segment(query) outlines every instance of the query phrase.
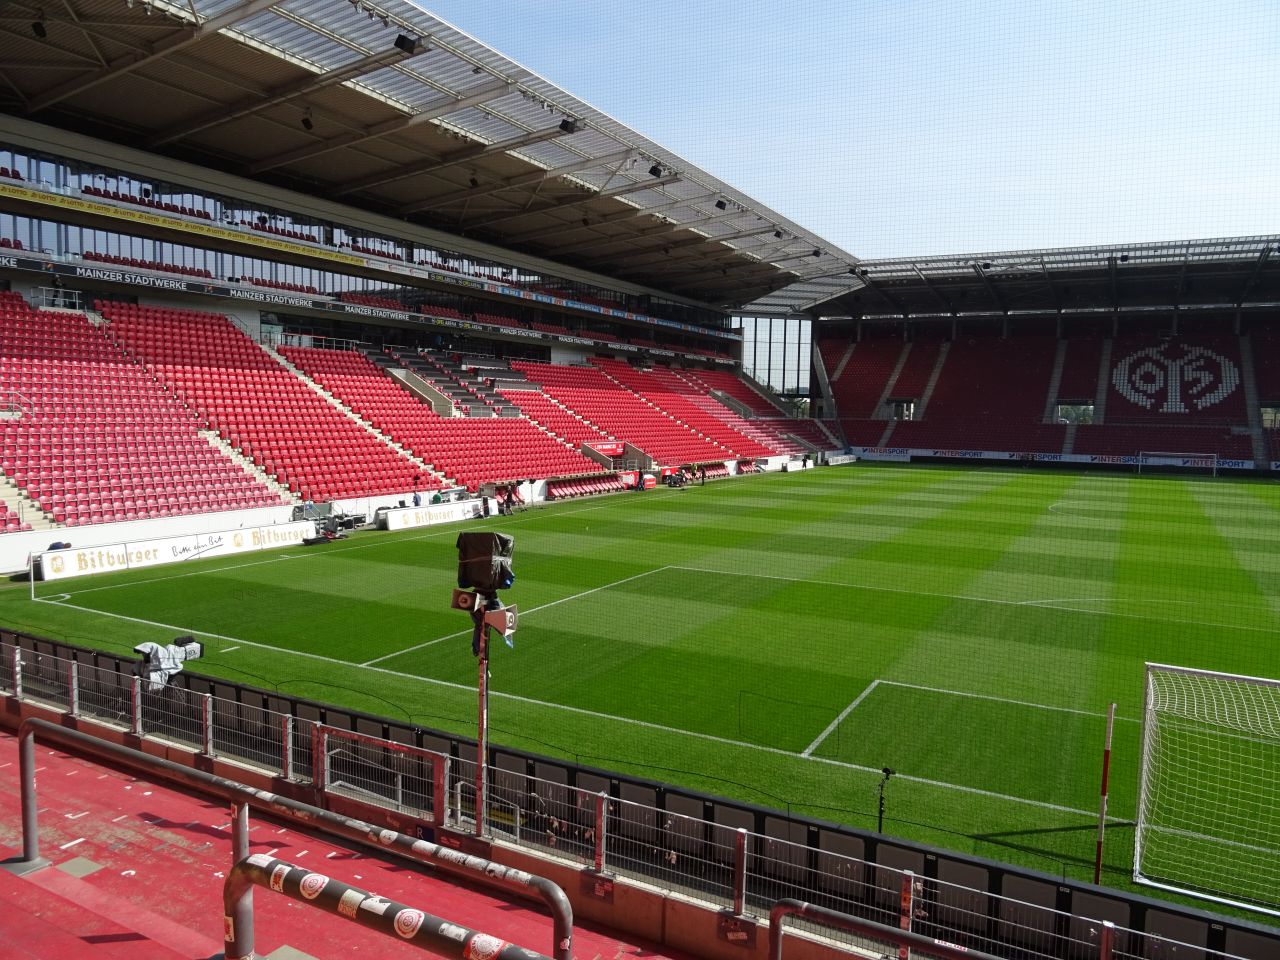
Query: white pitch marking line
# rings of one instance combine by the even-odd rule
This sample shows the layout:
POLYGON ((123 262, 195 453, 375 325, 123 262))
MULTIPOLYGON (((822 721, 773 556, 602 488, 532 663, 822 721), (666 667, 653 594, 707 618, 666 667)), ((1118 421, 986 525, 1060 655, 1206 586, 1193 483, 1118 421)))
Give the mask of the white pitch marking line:
MULTIPOLYGON (((1003 606, 1020 606, 1034 604, 1043 609, 1052 609, 1090 615, 1145 620, 1151 620, 1148 616, 1111 611, 1106 612, 1093 609, 1059 606, 1063 600, 1022 601, 966 595, 940 593, 912 589, 765 574, 677 565, 670 565, 667 569, 724 576, 745 577, 885 593, 901 594, 1003 606)), ((1161 622, 1275 634, 1278 629, 1237 624, 1159 617, 1161 622)), ((1113 601, 1121 603, 1134 602, 1126 599, 1112 597, 1113 601)))
POLYGON ((130 815, 124 814, 115 818, 110 822, 116 823, 127 818, 130 815))
POLYGON ((231 652, 240 648, 238 645, 234 646, 227 647, 222 650, 217 652, 224 653, 231 652))
POLYGON ((77 820, 87 815, 88 815, 89 811, 85 811, 80 813, 74 814, 64 814, 65 818, 72 821, 77 820))
POLYGON ((66 850, 84 841, 86 839, 82 837, 75 840, 69 842, 60 846, 59 849, 66 850))
MULTIPOLYGON (((549 602, 520 612, 521 617, 527 616, 535 612, 566 602, 584 597, 606 589, 612 588, 643 577, 662 572, 670 568, 666 566, 637 574, 623 579, 549 602)), ((464 636, 472 633, 472 627, 361 663, 359 666, 368 667, 393 658, 428 647, 447 640, 464 636)))
MULTIPOLYGON (((816 756, 805 757, 793 751, 677 728, 655 723, 498 691, 491 691, 491 697, 538 706, 694 739, 833 766, 839 768, 880 775, 882 771, 877 768, 816 756)), ((1097 811, 1076 809, 1052 803, 1007 795, 991 791, 898 773, 899 779, 947 790, 998 799, 1033 807, 1094 818, 1097 811)), ((403 679, 474 693, 474 686, 436 679, 370 665, 364 669, 403 679)), ((248 641, 239 641, 246 645, 350 668, 357 664, 321 655, 248 641)), ((110 613, 104 615, 181 632, 192 632, 189 628, 110 613)), ((59 604, 96 613, 103 612, 68 604, 59 604)), ((1108 817, 1111 822, 1126 823, 1124 819, 1108 817)), ((223 639, 234 639, 206 633, 202 635, 223 639)))
POLYGON ((823 731, 817 738, 809 744, 800 755, 804 757, 810 757, 814 751, 880 683, 879 678, 871 682, 823 731))
MULTIPOLYGON (((991 695, 946 689, 890 680, 880 680, 883 684, 930 692, 939 693, 953 696, 987 700, 1014 705, 1097 718, 1105 717, 1106 713, 1098 713, 1072 708, 1048 705, 991 695)), ((1117 720, 1134 723, 1141 723, 1139 719, 1116 716, 1117 720)))

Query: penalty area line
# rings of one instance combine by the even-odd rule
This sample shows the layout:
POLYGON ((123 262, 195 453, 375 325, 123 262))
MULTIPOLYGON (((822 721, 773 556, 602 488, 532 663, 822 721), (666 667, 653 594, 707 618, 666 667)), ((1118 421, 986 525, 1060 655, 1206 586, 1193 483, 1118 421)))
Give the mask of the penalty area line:
POLYGON ((817 748, 880 683, 880 679, 875 679, 823 730, 820 735, 805 748, 800 755, 809 758, 817 748))
MULTIPOLYGON (((782 757, 880 776, 882 769, 792 751, 610 714, 498 691, 491 691, 491 697, 621 724, 782 757)), ((36 598, 41 602, 155 627, 229 641, 281 654, 337 665, 347 669, 357 668, 396 678, 474 693, 474 686, 401 672, 378 666, 364 666, 345 660, 207 632, 187 627, 83 607, 72 603, 36 598)), ((899 773, 897 779, 945 790, 985 797, 1087 818, 1096 818, 1097 810, 1083 810, 1053 803, 1008 795, 988 790, 899 773)), ((1108 817, 1109 823, 1128 824, 1133 821, 1117 817, 1108 817)))

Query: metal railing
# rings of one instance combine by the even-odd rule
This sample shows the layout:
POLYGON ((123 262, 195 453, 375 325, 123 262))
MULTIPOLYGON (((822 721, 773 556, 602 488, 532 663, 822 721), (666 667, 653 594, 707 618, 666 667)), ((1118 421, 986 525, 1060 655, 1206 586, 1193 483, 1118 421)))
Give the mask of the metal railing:
MULTIPOLYGON (((248 808, 252 807, 317 831, 362 844, 375 838, 380 848, 393 856, 433 866, 489 887, 543 900, 553 918, 551 956, 558 960, 573 960, 573 910, 562 888, 547 879, 360 821, 113 743, 39 719, 27 718, 21 722, 18 733, 22 822, 22 855, 15 866, 23 874, 49 865, 39 854, 38 807, 36 788, 35 739, 90 751, 95 757, 112 759, 120 765, 188 787, 232 803, 232 868, 257 859, 249 856, 248 808)), ((252 957, 252 913, 242 885, 225 884, 224 901, 228 907, 236 904, 235 922, 240 928, 248 920, 248 948, 227 951, 227 957, 252 957)), ((228 942, 245 948, 244 937, 227 937, 228 942)), ((547 960, 534 953, 531 960, 547 960)))
MULTIPOLYGON (((755 833, 738 824, 713 822, 698 815, 703 803, 690 797, 688 814, 530 775, 522 764, 505 763, 501 756, 492 767, 486 813, 491 835, 594 872, 642 880, 744 918, 764 918, 776 902, 795 899, 874 923, 911 930, 1008 960, 1148 960, 1152 957, 1205 956, 1204 948, 1026 901, 834 851, 755 833)), ((227 758, 373 806, 413 816, 440 826, 467 831, 474 822, 475 757, 449 755, 174 686, 151 690, 140 677, 6 644, 6 655, 0 657, 0 691, 140 735, 165 739, 208 755, 227 758)), ((1214 960, 1251 960, 1218 949, 1214 960)))

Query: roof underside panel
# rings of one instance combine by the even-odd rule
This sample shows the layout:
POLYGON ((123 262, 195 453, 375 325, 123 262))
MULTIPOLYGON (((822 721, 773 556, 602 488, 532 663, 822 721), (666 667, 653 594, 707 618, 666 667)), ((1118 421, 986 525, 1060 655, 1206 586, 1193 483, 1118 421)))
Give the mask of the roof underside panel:
POLYGON ((422 9, 403 0, 286 0, 200 0, 127 4, 113 0, 69 0, 44 10, 49 35, 41 42, 16 23, 0 28, 0 57, 11 63, 40 63, 41 69, 9 71, 10 86, 0 88, 0 108, 44 122, 114 137, 127 144, 183 156, 204 156, 226 168, 442 228, 574 266, 627 263, 626 281, 729 309, 797 280, 817 266, 801 258, 819 248, 829 270, 852 267, 856 259, 422 9), (418 44, 397 50, 400 35, 418 44), (706 236, 732 238, 726 243, 706 242, 706 236))

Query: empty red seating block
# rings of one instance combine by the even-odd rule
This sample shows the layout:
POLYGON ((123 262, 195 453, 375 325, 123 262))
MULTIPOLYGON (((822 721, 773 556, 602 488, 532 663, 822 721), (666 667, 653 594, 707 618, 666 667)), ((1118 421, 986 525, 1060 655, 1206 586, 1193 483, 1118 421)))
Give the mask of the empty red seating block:
MULTIPOLYGON (((212 273, 206 269, 185 266, 89 251, 85 251, 81 256, 86 261, 173 273, 200 278, 213 278, 212 273)), ((0 247, 4 242, 0 240, 0 247)))
POLYGON ((625 490, 623 482, 615 475, 604 477, 596 477, 549 482, 547 486, 547 498, 552 500, 597 495, 625 490))
POLYGON ((624 361, 597 359, 592 361, 613 378, 678 421, 707 438, 737 457, 773 456, 777 451, 750 437, 727 422, 730 417, 739 425, 744 421, 726 408, 724 415, 717 416, 690 400, 698 392, 689 381, 677 375, 667 367, 657 365, 646 371, 638 370, 624 361))
POLYGON ((845 348, 828 350, 824 344, 822 352, 839 414, 842 419, 872 418, 881 415, 880 403, 891 376, 907 346, 900 338, 868 338, 856 343, 843 368, 838 365, 847 351, 847 344, 837 342, 834 346, 845 348))
POLYGON ((289 360, 336 395, 373 426, 408 449, 451 480, 472 490, 487 482, 507 484, 523 480, 601 473, 603 467, 579 453, 574 445, 554 437, 523 417, 442 417, 361 354, 355 352, 301 348, 281 348, 289 360))
POLYGON ((662 465, 723 461, 729 453, 727 449, 703 437, 645 401, 596 368, 513 361, 512 368, 524 372, 531 382, 542 384, 544 393, 601 431, 639 448, 662 465))
POLYGON ((0 466, 54 522, 70 525, 138 519, 278 504, 280 498, 200 436, 198 419, 81 314, 33 310, 15 293, 0 294, 0 388, 20 395, 28 415, 0 423, 0 466))
POLYGON ((113 339, 142 361, 192 413, 297 496, 317 502, 410 491, 416 483, 422 490, 438 484, 431 474, 343 413, 279 363, 223 315, 106 302, 100 306, 113 339))

